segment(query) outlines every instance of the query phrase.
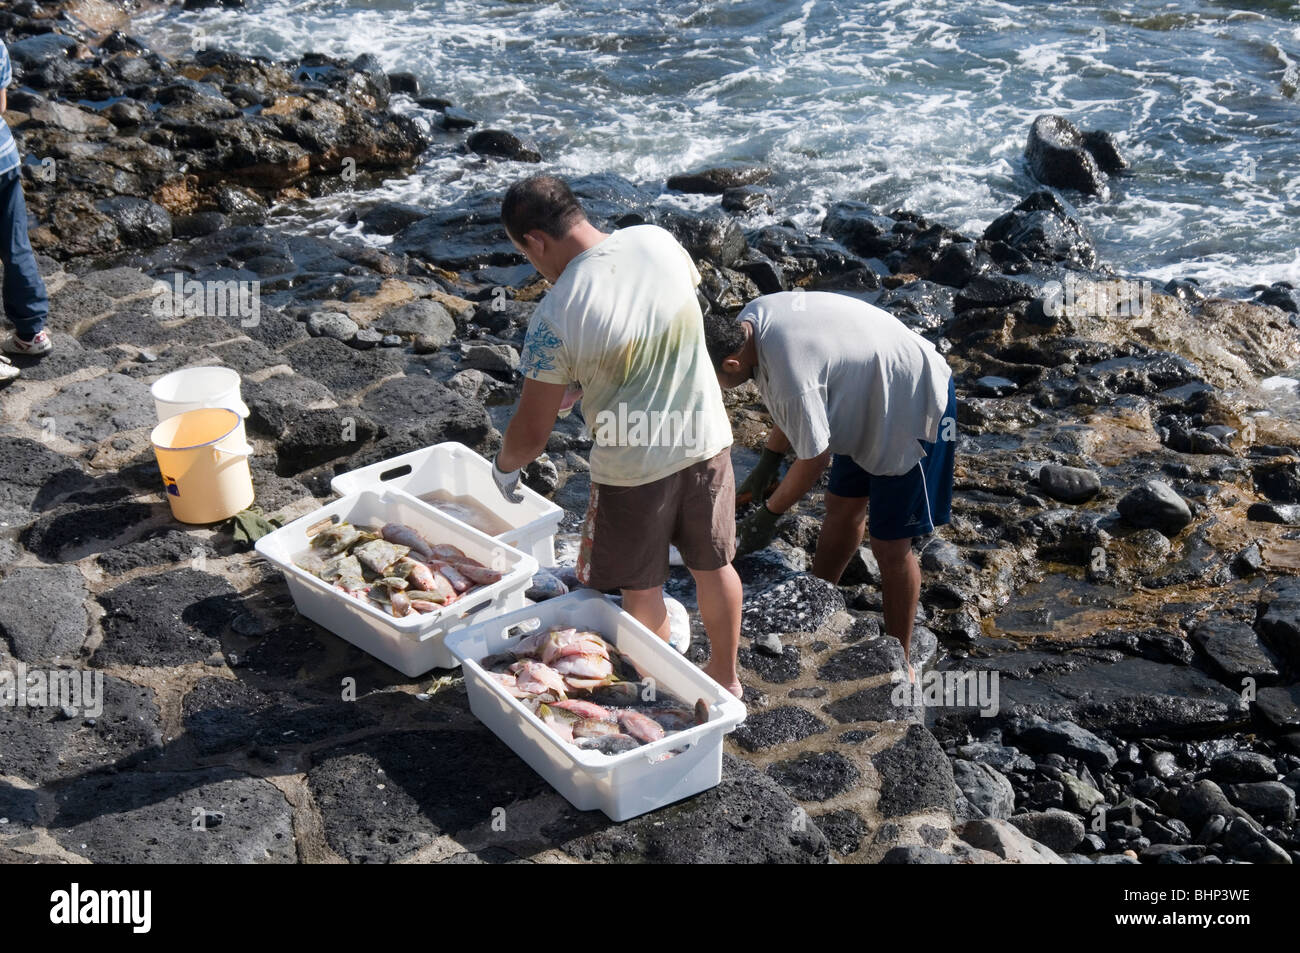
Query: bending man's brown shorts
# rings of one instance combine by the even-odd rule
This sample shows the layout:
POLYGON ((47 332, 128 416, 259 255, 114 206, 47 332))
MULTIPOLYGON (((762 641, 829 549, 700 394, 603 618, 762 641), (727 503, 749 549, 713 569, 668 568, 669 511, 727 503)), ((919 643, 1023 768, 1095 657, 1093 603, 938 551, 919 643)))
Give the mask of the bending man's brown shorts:
POLYGON ((669 576, 669 543, 677 547, 687 568, 700 571, 717 570, 731 563, 735 553, 735 486, 729 447, 710 459, 692 465, 651 483, 630 487, 592 484, 576 571, 580 582, 595 589, 649 589, 662 586, 669 576))

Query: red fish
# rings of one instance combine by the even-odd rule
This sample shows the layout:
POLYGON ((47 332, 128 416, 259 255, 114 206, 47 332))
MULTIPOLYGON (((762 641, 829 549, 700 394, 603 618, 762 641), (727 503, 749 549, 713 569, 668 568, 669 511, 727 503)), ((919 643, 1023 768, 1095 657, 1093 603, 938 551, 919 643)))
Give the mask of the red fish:
POLYGON ((620 710, 617 715, 619 722, 630 735, 648 744, 666 736, 663 727, 645 715, 632 710, 620 710))
POLYGON ((570 699, 562 702, 557 702, 553 707, 565 709, 587 719, 596 719, 614 723, 616 719, 615 713, 594 703, 578 699, 570 699))
POLYGON ((530 661, 515 664, 520 666, 515 672, 517 685, 520 690, 532 694, 539 694, 548 690, 554 691, 562 698, 567 692, 567 688, 562 677, 553 669, 541 663, 530 661))

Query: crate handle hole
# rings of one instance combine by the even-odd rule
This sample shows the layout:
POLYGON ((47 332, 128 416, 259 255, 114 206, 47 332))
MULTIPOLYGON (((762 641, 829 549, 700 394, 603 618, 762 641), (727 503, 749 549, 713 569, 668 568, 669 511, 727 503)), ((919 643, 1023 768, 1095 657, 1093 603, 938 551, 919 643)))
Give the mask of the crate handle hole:
POLYGON ((411 464, 404 464, 383 472, 379 476, 379 481, 388 481, 410 474, 412 470, 411 464))

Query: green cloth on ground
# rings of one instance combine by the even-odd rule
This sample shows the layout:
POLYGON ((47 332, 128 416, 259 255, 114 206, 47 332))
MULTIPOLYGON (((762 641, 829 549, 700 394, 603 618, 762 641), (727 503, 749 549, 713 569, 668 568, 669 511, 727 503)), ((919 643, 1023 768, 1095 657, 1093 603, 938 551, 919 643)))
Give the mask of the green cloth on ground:
POLYGON ((251 549, 257 540, 281 527, 281 521, 266 517, 259 507, 250 507, 227 520, 223 525, 231 534, 236 544, 242 549, 251 549))

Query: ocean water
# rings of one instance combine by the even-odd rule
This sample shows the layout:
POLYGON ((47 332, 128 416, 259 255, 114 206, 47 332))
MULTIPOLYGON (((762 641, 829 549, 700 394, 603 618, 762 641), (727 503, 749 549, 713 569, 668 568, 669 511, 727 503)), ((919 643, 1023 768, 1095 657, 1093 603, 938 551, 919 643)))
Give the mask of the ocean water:
MULTIPOLYGON (((547 169, 568 175, 609 170, 648 184, 697 166, 734 161, 764 163, 777 173, 766 185, 782 217, 815 227, 830 203, 847 198, 911 210, 974 235, 1034 187, 1021 156, 1031 120, 1043 112, 1063 113, 1082 127, 1113 131, 1134 168, 1101 196, 1077 201, 1104 258, 1130 274, 1195 277, 1214 290, 1241 294, 1253 284, 1300 278, 1300 2, 990 2, 986 0, 886 0, 879 2, 736 0, 619 5, 595 0, 376 0, 251 0, 245 10, 161 11, 136 20, 136 32, 166 53, 190 47, 199 30, 207 46, 281 58, 312 50, 347 57, 371 52, 387 69, 414 71, 425 94, 446 96, 489 125, 528 135, 541 147, 547 169)), ((455 137, 442 136, 415 174, 360 196, 324 196, 294 214, 297 226, 340 234, 339 218, 362 201, 386 198, 434 206, 504 184, 536 167, 474 160, 454 152, 455 137)), ((696 207, 717 199, 667 197, 663 200, 696 207)))

